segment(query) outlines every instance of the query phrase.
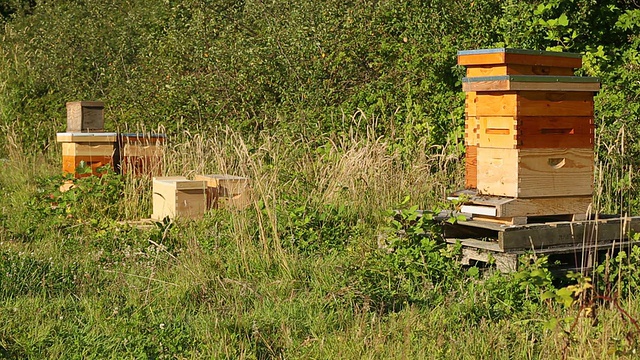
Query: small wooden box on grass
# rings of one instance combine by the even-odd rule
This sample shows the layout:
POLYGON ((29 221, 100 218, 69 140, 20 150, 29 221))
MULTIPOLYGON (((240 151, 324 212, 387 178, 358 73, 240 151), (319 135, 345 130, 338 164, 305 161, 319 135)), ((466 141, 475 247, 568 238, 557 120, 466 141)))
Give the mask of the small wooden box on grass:
POLYGON ((78 101, 74 102, 69 102, 66 104, 67 112, 67 132, 89 132, 102 131, 104 128, 104 103, 97 101, 78 101))
POLYGON ((153 177, 153 213, 150 217, 155 220, 161 220, 167 217, 173 219, 177 217, 186 218, 198 218, 203 216, 206 211, 206 196, 205 192, 206 186, 204 181, 190 180, 185 177, 179 176, 171 177, 153 177))
POLYGON ((77 178, 93 175, 99 176, 103 174, 98 169, 104 166, 109 166, 113 168, 115 147, 117 135, 116 133, 57 133, 57 142, 62 143, 62 169, 64 173, 73 174, 77 178), (75 170, 82 164, 91 169, 91 172, 83 173, 79 173, 75 170))
POLYGON ((250 182, 248 178, 231 175, 213 174, 211 175, 196 175, 194 179, 205 181, 207 185, 207 209, 213 209, 226 208, 243 209, 247 207, 251 204, 251 193, 250 182))
POLYGON ((137 176, 144 175, 157 176, 161 175, 162 171, 164 151, 164 145, 166 137, 164 134, 141 134, 133 133, 131 134, 120 134, 118 146, 120 158, 119 169, 122 174, 132 174, 137 176))

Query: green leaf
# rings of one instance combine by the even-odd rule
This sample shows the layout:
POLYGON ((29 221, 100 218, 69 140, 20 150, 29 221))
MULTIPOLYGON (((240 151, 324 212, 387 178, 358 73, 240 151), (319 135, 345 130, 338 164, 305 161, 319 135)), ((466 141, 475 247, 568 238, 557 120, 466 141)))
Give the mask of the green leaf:
POLYGON ((569 23, 567 16, 563 13, 557 20, 557 24, 560 26, 567 26, 569 23))
POLYGON ((467 271, 467 275, 471 277, 476 278, 479 276, 479 270, 478 268, 474 266, 475 267, 470 267, 467 271))
POLYGON ((541 296, 541 300, 554 299, 556 295, 554 291, 545 291, 541 296))

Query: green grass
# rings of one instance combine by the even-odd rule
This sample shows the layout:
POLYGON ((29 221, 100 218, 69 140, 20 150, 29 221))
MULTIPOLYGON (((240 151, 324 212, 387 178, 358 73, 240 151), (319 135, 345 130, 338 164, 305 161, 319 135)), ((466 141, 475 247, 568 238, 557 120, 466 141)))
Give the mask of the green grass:
MULTIPOLYGON (((165 161, 167 174, 231 172, 252 178, 256 204, 244 211, 217 210, 196 221, 179 220, 169 226, 139 229, 122 222, 149 216, 150 180, 113 176, 77 181, 77 188, 66 195, 57 194, 59 161, 55 151, 36 158, 15 152, 1 164, 0 185, 4 194, 0 201, 0 358, 227 358, 231 359, 306 358, 386 359, 391 358, 491 359, 608 358, 632 357, 637 348, 637 330, 608 302, 599 303, 595 318, 581 318, 572 329, 569 317, 579 313, 579 301, 566 309, 557 302, 540 300, 542 292, 556 289, 544 267, 517 276, 486 272, 477 276, 456 264, 454 252, 442 253, 437 242, 425 243, 419 236, 396 239, 387 230, 385 210, 396 208, 406 196, 424 209, 441 203, 442 195, 461 184, 461 162, 451 148, 434 157, 417 157, 408 164, 375 136, 316 139, 317 147, 307 142, 264 137, 258 146, 250 147, 238 135, 228 130, 212 136, 185 134, 170 140, 165 161), (391 253, 380 244, 379 233, 388 233, 393 241, 391 253), (554 318, 561 322, 557 330, 545 325, 554 318)), ((619 301, 634 319, 640 311, 634 292, 619 301)), ((637 274, 624 274, 634 280, 637 274)))

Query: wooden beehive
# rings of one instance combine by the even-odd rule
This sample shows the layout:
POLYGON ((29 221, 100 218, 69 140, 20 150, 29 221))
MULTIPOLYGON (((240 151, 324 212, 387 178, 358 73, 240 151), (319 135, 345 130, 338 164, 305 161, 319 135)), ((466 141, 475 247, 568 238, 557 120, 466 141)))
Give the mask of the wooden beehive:
MULTIPOLYGON (((458 52, 458 64, 466 66, 466 76, 463 80, 463 89, 466 93, 465 112, 465 144, 467 148, 465 188, 476 189, 480 195, 503 197, 541 199, 581 199, 574 213, 583 212, 585 199, 593 193, 593 146, 594 132, 593 119, 594 95, 599 89, 599 81, 595 78, 574 76, 573 70, 581 67, 582 63, 580 54, 561 53, 501 48, 465 51, 458 52)), ((567 212, 566 207, 550 206, 550 215, 557 208, 567 212)))
POLYGON ((104 127, 104 103, 96 101, 78 101, 66 103, 67 113, 67 132, 89 132, 102 131, 104 127))
POLYGON ((117 133, 57 133, 57 140, 62 146, 62 169, 64 173, 73 174, 77 178, 93 175, 100 176, 104 173, 99 169, 105 166, 113 167, 117 133), (82 172, 76 171, 82 164, 92 171, 82 172))
POLYGON ((164 144, 166 136, 162 134, 120 134, 118 143, 119 155, 119 169, 122 174, 132 174, 136 176, 144 175, 155 176, 159 176, 162 174, 164 150, 164 144))
POLYGON ((153 211, 151 218, 155 220, 161 220, 167 217, 173 219, 178 217, 187 218, 197 218, 203 216, 206 211, 206 203, 205 186, 205 181, 189 180, 185 177, 179 176, 174 177, 153 177, 153 194, 152 198, 153 204, 153 211))
POLYGON ((250 182, 248 178, 233 175, 215 174, 210 175, 196 175, 193 179, 205 181, 207 185, 207 209, 225 208, 244 209, 251 203, 251 194, 250 182))

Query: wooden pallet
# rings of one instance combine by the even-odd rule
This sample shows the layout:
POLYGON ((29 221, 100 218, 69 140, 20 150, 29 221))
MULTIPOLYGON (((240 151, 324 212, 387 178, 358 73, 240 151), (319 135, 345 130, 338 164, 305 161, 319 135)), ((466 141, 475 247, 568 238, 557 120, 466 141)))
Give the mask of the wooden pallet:
POLYGON ((640 232, 640 216, 632 217, 616 217, 606 216, 589 220, 549 222, 523 225, 506 225, 481 220, 466 213, 467 220, 444 225, 444 235, 448 244, 460 243, 462 247, 462 265, 469 265, 473 262, 492 263, 503 273, 517 270, 519 256, 526 253, 551 256, 571 255, 568 268, 575 270, 589 270, 599 253, 616 251, 639 243, 628 236, 633 233, 640 232))
POLYGON ((640 217, 616 217, 618 218, 598 219, 575 221, 567 221, 520 225, 507 225, 474 219, 445 226, 444 231, 445 239, 478 239, 484 243, 490 243, 491 249, 501 252, 510 252, 514 250, 533 250, 538 251, 555 247, 570 246, 581 246, 610 243, 614 241, 627 240, 630 233, 640 232, 640 217))

